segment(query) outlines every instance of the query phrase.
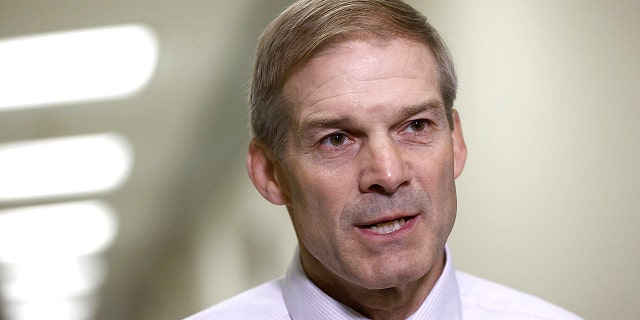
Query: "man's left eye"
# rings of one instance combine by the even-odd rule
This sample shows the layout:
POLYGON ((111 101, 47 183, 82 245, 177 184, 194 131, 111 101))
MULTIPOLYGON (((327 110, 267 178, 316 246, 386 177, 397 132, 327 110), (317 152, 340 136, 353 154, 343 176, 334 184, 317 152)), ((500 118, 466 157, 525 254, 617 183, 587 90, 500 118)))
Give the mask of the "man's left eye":
POLYGON ((427 120, 423 119, 419 119, 417 120, 413 120, 408 123, 407 127, 406 127, 408 131, 413 132, 420 132, 424 130, 428 127, 429 124, 427 120))

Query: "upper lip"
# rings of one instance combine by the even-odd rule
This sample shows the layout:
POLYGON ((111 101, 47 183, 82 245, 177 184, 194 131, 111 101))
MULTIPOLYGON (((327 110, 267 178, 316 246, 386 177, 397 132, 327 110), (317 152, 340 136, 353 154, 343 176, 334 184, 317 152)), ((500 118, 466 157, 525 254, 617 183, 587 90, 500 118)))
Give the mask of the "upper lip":
POLYGON ((418 214, 399 213, 399 214, 384 216, 369 220, 366 220, 360 223, 356 224, 358 227, 363 228, 367 227, 381 223, 387 222, 403 218, 406 220, 410 219, 418 215, 418 214))

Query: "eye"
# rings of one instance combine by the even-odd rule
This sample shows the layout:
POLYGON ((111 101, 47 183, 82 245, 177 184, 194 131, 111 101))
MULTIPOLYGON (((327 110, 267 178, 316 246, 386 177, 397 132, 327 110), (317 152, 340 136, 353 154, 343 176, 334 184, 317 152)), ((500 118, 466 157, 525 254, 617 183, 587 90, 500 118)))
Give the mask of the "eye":
POLYGON ((429 125, 429 124, 428 120, 424 119, 416 119, 418 120, 413 120, 409 122, 406 128, 408 131, 413 132, 420 132, 425 130, 429 125))
POLYGON ((347 135, 343 133, 337 132, 338 133, 333 133, 325 137, 321 142, 323 144, 329 144, 332 146, 341 146, 347 143, 348 139, 347 135))

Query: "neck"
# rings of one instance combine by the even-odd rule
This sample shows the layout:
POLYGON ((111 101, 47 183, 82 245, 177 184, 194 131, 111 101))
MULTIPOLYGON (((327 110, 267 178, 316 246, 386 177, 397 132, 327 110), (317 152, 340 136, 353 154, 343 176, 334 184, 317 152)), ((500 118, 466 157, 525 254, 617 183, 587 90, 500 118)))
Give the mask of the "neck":
MULTIPOLYGON (((433 288, 436 282, 442 273, 445 263, 445 255, 443 251, 430 270, 420 278, 414 281, 389 288, 376 290, 372 290, 338 281, 331 281, 336 277, 325 269, 315 273, 310 273, 303 263, 304 269, 311 281, 329 296, 372 320, 382 319, 389 320, 406 319, 418 310, 433 288)), ((302 255, 311 255, 305 250, 301 250, 302 255)))

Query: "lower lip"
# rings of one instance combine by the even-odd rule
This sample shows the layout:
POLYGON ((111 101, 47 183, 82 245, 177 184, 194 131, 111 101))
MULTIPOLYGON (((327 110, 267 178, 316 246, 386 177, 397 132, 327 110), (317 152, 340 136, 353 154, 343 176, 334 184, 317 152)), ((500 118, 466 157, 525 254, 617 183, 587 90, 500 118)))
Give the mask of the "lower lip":
POLYGON ((362 235, 367 238, 378 241, 392 241, 400 238, 411 232, 413 226, 420 217, 421 216, 417 215, 406 221, 404 225, 399 229, 387 234, 380 234, 373 231, 367 228, 363 228, 357 227, 357 228, 362 235))

